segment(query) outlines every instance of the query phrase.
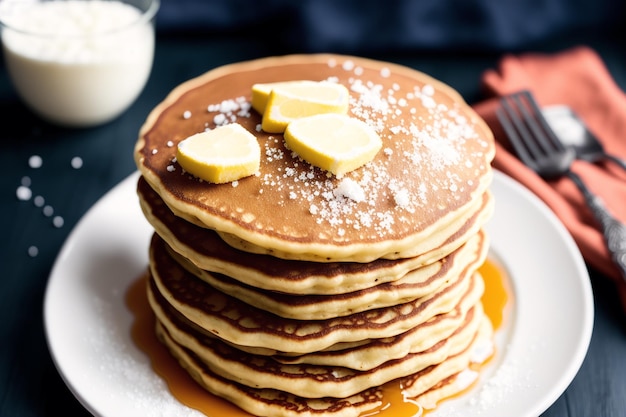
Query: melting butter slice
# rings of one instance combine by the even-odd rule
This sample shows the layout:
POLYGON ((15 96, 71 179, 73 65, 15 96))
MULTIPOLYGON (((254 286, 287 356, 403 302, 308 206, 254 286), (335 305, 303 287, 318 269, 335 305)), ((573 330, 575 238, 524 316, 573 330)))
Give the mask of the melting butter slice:
POLYGON ((262 128, 267 133, 283 133, 290 122, 297 119, 313 115, 329 113, 346 114, 348 110, 350 94, 347 88, 340 84, 324 81, 304 81, 284 82, 253 86, 253 107, 263 109, 262 128), (264 105, 264 94, 268 94, 266 104, 264 105))
POLYGON ((286 145, 303 159, 311 164, 328 171, 338 176, 354 170, 373 160, 375 156, 382 146, 382 141, 374 129, 361 120, 346 115, 334 114, 321 114, 303 118, 293 121, 288 125, 284 135, 286 145))
POLYGON ((264 114, 270 94, 273 89, 284 88, 282 89, 288 90, 293 87, 303 83, 316 83, 312 81, 303 81, 299 80, 297 81, 291 81, 268 83, 258 83, 253 85, 252 90, 252 95, 251 104, 252 108, 262 115, 264 114))
POLYGON ((260 168, 260 147, 255 136, 239 124, 233 123, 193 135, 180 142, 177 148, 177 161, 186 171, 197 177, 213 183, 225 183, 237 180, 255 174, 260 168))

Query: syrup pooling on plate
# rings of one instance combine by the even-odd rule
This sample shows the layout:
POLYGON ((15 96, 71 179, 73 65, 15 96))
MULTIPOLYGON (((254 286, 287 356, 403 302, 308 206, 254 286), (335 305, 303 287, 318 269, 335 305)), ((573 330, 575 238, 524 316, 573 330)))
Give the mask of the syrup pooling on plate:
MULTIPOLYGON (((131 284, 126 295, 126 304, 134 316, 134 320, 131 333, 135 345, 149 357, 154 371, 165 380, 172 395, 183 404, 199 411, 210 417, 250 417, 251 415, 229 402, 211 394, 197 384, 169 353, 167 349, 160 343, 154 331, 155 318, 146 297, 147 276, 144 275, 131 284)), ((482 297, 483 306, 496 331, 506 324, 506 314, 511 294, 505 269, 494 260, 489 259, 478 269, 485 282, 485 291, 482 297)), ((392 381, 382 387, 383 396, 381 406, 362 417, 410 417, 423 415, 425 412, 409 399, 405 399, 398 383, 392 381)), ((472 389, 473 383, 463 393, 452 396, 456 399, 472 389)), ((479 370, 486 364, 475 367, 479 370)))
POLYGON ((485 290, 481 300, 486 314, 492 322, 494 330, 500 329, 506 316, 507 308, 510 305, 509 300, 509 295, 511 291, 508 285, 508 277, 503 266, 499 264, 496 260, 489 258, 479 269, 485 283, 485 290))

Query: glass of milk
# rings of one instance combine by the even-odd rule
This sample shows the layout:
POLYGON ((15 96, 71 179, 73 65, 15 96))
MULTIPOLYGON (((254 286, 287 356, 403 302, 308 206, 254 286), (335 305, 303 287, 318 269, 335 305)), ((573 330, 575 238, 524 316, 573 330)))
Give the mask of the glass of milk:
POLYGON ((159 6, 159 0, 0 0, 0 23, 2 43, 8 72, 19 95, 33 111, 49 121, 66 126, 85 127, 104 123, 118 116, 132 104, 144 87, 152 67, 155 41, 154 18, 159 6))

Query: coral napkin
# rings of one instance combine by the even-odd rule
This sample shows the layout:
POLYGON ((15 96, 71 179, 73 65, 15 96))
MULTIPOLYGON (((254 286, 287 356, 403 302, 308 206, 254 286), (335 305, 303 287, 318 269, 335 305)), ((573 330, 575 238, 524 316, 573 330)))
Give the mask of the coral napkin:
MULTIPOLYGON (((498 97, 524 89, 530 90, 541 106, 560 104, 569 105, 598 137, 608 152, 626 160, 626 95, 614 81, 600 57, 592 50, 586 47, 579 47, 552 55, 533 53, 518 56, 506 55, 501 61, 497 69, 485 71, 481 81, 488 99, 475 105, 475 110, 488 122, 498 142, 494 166, 523 184, 543 200, 557 215, 575 239, 587 263, 614 280, 619 291, 622 304, 626 312, 626 284, 615 267, 606 248, 600 229, 586 205, 582 196, 571 180, 564 178, 546 182, 520 162, 514 155, 508 146, 506 137, 495 115, 498 104, 498 97)), ((607 207, 616 218, 626 223, 626 173, 611 162, 593 164, 577 160, 571 169, 580 175, 594 193, 601 197, 607 207)))

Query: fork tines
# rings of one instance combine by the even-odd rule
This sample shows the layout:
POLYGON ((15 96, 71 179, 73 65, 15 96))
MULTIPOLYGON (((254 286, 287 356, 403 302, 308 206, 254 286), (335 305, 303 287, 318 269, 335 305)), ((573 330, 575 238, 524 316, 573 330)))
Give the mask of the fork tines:
POLYGON ((564 147, 552 130, 543 116, 536 101, 529 91, 525 90, 501 98, 501 107, 496 110, 496 114, 511 144, 522 161, 531 168, 536 170, 535 160, 556 151, 563 151, 564 147))

